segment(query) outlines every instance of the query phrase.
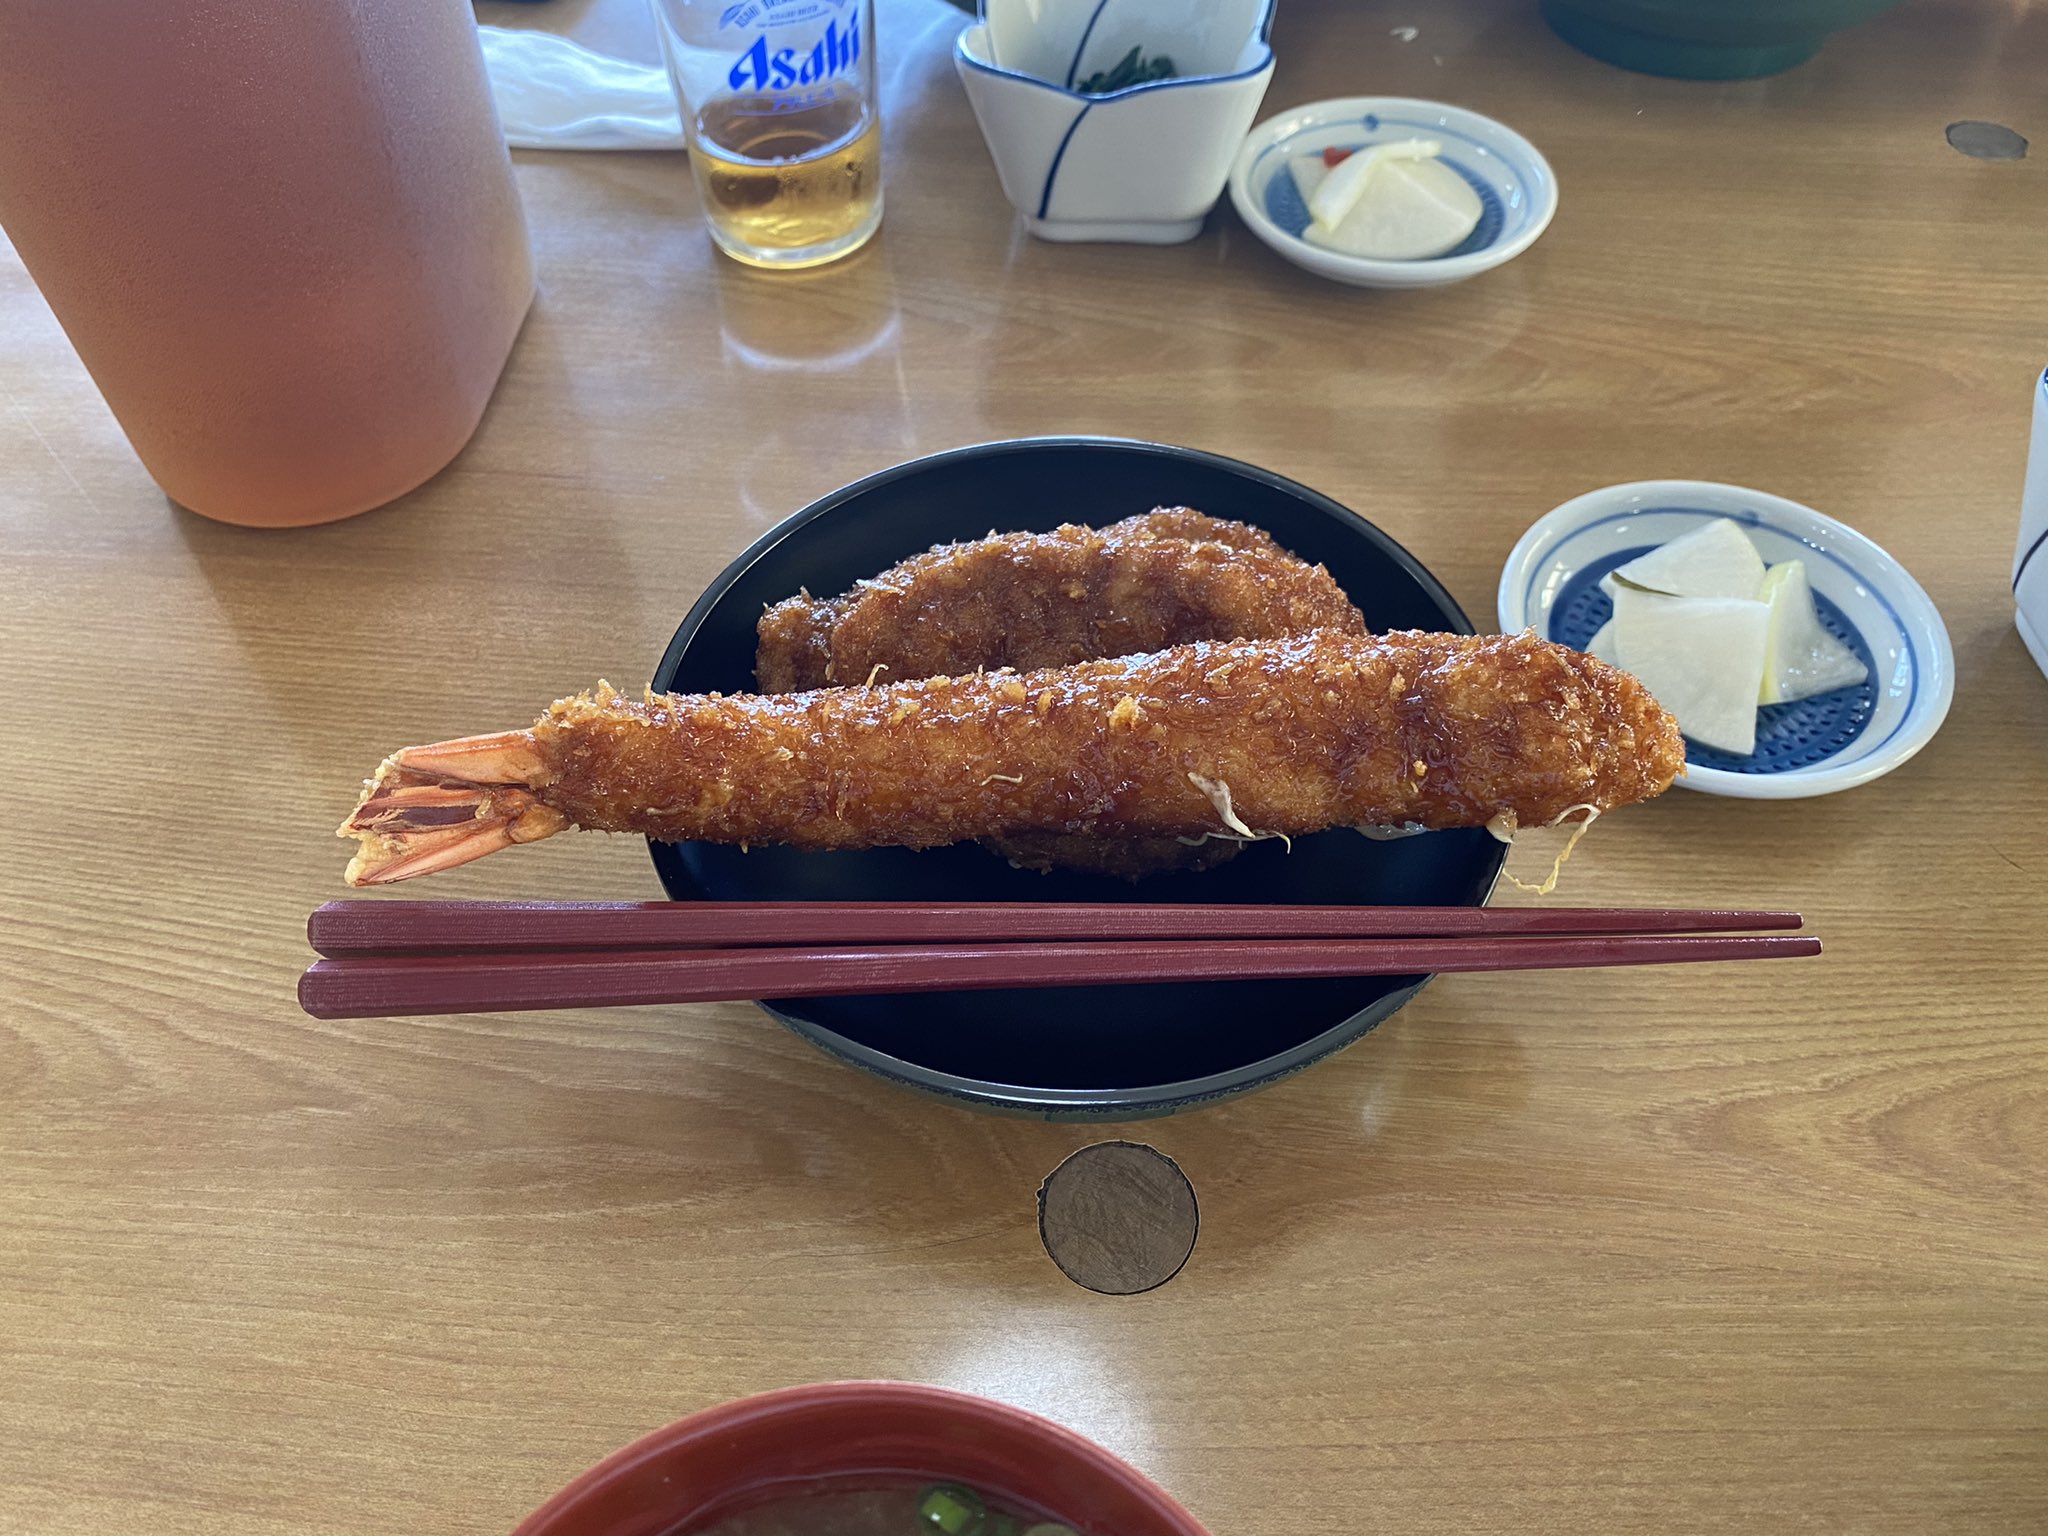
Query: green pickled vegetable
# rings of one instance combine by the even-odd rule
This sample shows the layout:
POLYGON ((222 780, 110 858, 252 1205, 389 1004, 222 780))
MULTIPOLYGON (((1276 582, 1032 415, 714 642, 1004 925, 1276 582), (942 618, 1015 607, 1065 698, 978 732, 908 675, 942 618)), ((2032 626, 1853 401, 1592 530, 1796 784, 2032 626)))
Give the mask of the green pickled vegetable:
POLYGON ((1157 55, 1146 61, 1139 47, 1134 46, 1111 70, 1094 73, 1076 87, 1081 94, 1092 95, 1108 94, 1137 85, 1173 77, 1176 72, 1172 59, 1164 55, 1157 55))
POLYGON ((939 1532, 946 1536, 980 1536, 986 1520, 986 1508, 974 1490, 958 1485, 937 1485, 926 1490, 920 1499, 918 1509, 920 1524, 925 1530, 939 1532))

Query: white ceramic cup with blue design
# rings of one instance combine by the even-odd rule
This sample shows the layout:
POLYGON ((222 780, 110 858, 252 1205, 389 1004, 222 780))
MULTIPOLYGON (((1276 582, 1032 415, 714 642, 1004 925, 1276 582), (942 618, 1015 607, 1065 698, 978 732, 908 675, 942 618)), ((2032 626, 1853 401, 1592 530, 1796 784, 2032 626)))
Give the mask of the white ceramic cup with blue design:
POLYGON ((2018 630, 2042 671, 2048 674, 2048 372, 2037 381, 2028 468, 2022 500, 2020 534, 2015 554, 2012 582, 2018 630))
POLYGON ((954 59, 1007 197, 1023 215, 1030 233, 1049 240, 1177 243, 1193 238, 1221 194, 1234 158, 1263 100, 1275 63, 1269 40, 1273 0, 983 0, 983 20, 961 33, 954 59), (1103 95, 1083 95, 1077 85, 1115 66, 1133 48, 1172 59, 1174 76, 1103 95))

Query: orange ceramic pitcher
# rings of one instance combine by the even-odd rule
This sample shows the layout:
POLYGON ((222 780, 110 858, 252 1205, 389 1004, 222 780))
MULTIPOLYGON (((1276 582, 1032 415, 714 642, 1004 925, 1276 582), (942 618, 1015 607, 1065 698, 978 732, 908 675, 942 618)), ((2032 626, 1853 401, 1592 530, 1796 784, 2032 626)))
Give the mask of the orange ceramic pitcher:
POLYGON ((489 91, 468 0, 10 0, 0 7, 0 220, 151 475, 174 500, 211 518, 255 526, 295 526, 343 518, 397 497, 443 468, 474 432, 534 293, 527 233, 489 91))

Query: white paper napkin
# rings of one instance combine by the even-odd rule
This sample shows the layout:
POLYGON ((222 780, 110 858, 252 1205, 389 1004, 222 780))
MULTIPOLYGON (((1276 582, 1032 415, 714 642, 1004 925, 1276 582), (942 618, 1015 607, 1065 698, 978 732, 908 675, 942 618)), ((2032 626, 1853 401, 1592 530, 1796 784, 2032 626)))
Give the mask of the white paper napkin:
POLYGON ((683 148, 685 142, 676 100, 665 70, 600 55, 567 39, 546 32, 481 26, 479 31, 494 96, 508 145, 521 148, 592 150, 683 148))

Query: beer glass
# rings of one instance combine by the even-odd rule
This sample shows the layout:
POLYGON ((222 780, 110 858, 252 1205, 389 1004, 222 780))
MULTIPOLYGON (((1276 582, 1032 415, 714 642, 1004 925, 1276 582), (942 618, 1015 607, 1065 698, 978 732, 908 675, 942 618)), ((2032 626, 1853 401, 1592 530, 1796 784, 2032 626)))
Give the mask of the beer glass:
POLYGON ((663 49, 682 107, 693 174, 710 234, 719 247, 738 260, 760 267, 789 269, 819 265, 846 255, 870 239, 882 217, 881 146, 874 57, 872 0, 651 0, 663 49))

